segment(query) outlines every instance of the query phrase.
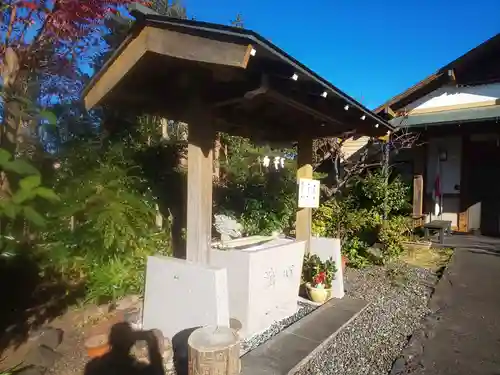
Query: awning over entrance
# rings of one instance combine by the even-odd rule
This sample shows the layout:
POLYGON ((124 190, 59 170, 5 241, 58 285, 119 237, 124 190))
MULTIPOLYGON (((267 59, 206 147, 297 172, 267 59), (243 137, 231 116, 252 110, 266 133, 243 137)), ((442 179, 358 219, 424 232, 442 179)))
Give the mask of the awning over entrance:
POLYGON ((294 141, 303 136, 314 138, 338 135, 349 131, 369 135, 381 135, 392 129, 391 125, 261 36, 248 30, 220 25, 139 13, 129 36, 103 68, 92 80, 84 92, 85 105, 89 109, 99 105, 160 115, 173 119, 190 121, 182 117, 191 112, 194 107, 210 112, 217 130, 268 141, 294 141))
POLYGON ((389 121, 394 127, 411 127, 416 128, 430 126, 444 125, 454 123, 461 123, 500 119, 500 105, 494 105, 494 106, 471 108, 445 111, 427 114, 411 115, 398 117, 389 121))

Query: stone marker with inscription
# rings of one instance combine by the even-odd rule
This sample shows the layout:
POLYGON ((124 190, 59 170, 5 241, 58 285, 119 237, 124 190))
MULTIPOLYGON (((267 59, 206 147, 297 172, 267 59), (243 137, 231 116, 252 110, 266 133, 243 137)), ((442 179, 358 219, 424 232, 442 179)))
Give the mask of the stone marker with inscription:
POLYGON ((159 256, 150 256, 147 263, 143 318, 143 329, 159 329, 165 337, 171 338, 182 330, 199 326, 212 325, 229 327, 229 318, 227 280, 226 269, 191 262, 181 259, 159 256))
POLYGON ((305 242, 284 238, 276 238, 265 243, 238 249, 224 250, 212 249, 210 260, 211 265, 227 269, 228 277, 229 305, 230 316, 240 321, 242 325, 240 332, 241 337, 247 337, 267 328, 274 322, 285 318, 297 312, 297 300, 300 283, 302 266, 305 248, 305 242))

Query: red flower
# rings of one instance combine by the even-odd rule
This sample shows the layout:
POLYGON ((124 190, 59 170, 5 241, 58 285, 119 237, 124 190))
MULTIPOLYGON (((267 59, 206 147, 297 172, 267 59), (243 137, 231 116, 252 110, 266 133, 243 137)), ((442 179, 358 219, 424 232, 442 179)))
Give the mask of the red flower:
POLYGON ((24 7, 32 10, 36 10, 40 7, 36 3, 27 1, 21 1, 15 4, 20 7, 24 7))
POLYGON ((315 276, 314 280, 313 280, 316 285, 320 284, 324 284, 324 282, 326 279, 326 274, 323 270, 322 272, 315 276))

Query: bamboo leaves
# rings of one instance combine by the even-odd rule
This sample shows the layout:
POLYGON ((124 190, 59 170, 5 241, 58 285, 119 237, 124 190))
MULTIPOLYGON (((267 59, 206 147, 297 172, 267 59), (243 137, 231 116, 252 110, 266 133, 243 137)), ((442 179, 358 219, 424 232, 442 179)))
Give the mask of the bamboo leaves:
POLYGON ((19 218, 23 218, 29 223, 39 227, 45 226, 46 220, 35 208, 37 199, 41 199, 49 201, 56 201, 60 199, 53 190, 42 186, 41 176, 38 170, 27 161, 20 159, 12 160, 12 155, 4 149, 0 149, 0 168, 4 171, 8 171, 21 177, 17 185, 17 189, 3 190, 0 202, 0 217, 3 216, 13 220, 19 218))

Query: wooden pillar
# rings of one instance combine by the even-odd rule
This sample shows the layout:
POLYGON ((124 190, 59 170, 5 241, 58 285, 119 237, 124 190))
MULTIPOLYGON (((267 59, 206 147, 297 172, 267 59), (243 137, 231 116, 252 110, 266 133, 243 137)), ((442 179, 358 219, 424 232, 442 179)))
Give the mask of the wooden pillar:
POLYGON ((187 206, 187 216, 186 259, 190 261, 201 263, 209 263, 209 258, 212 227, 212 197, 213 163, 212 151, 214 140, 214 132, 210 116, 206 115, 197 117, 194 121, 190 121, 188 131, 188 163, 187 206))
MULTIPOLYGON (((313 174, 312 162, 313 160, 313 142, 312 138, 304 137, 299 140, 297 147, 297 183, 300 178, 304 178, 313 179, 313 174)), ((312 220, 312 208, 298 208, 296 215, 296 240, 306 240, 306 253, 309 253, 310 249, 311 230, 312 220)))
MULTIPOLYGON (((413 168, 413 199, 412 203, 413 209, 413 215, 414 219, 419 218, 423 215, 423 211, 425 192, 424 176, 425 172, 426 158, 426 147, 421 146, 414 149, 413 168)), ((419 219, 413 222, 417 227, 423 225, 423 220, 419 219)))
POLYGON ((413 216, 421 216, 423 212, 423 192, 424 194, 423 176, 419 174, 413 176, 413 216))
POLYGON ((413 180, 413 200, 412 204, 413 208, 413 224, 414 228, 422 227, 425 223, 423 216, 423 210, 424 188, 423 175, 414 175, 413 180))
POLYGON ((468 198, 469 188, 470 161, 466 156, 470 151, 470 138, 467 134, 462 134, 461 162, 460 185, 460 204, 459 202, 460 211, 458 215, 458 231, 463 233, 469 232, 469 205, 468 198))

